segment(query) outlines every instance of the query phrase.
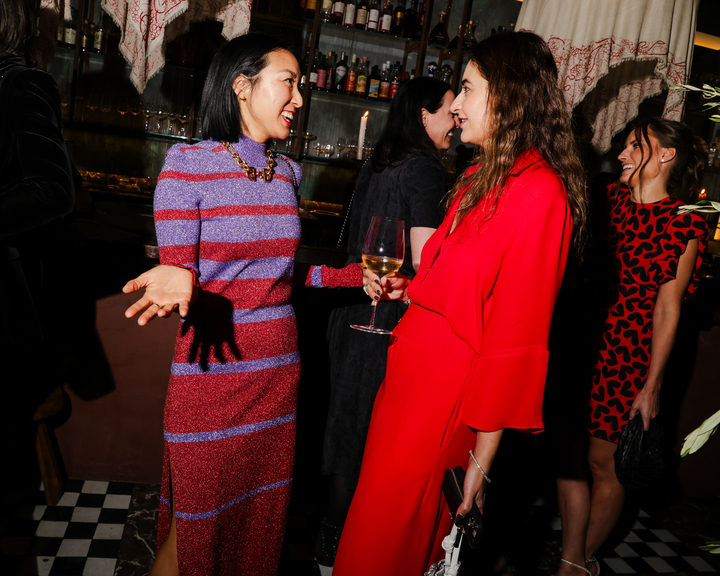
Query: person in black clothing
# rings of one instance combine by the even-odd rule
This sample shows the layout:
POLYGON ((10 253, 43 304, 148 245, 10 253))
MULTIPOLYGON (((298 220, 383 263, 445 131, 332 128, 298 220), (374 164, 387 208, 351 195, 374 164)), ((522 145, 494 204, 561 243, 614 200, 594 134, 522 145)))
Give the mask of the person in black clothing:
POLYGON ((1 418, 6 446, 13 447, 23 423, 28 424, 35 410, 58 384, 56 377, 58 366, 54 363, 48 337, 57 321, 57 314, 45 305, 43 291, 44 261, 48 247, 52 245, 51 224, 72 210, 75 194, 75 175, 61 131, 61 107, 58 89, 51 75, 34 68, 35 17, 29 0, 1 0, 0 5, 0 357, 4 399, 1 418))
MULTIPOLYGON (((403 85, 392 102, 387 123, 371 157, 360 170, 351 202, 348 229, 348 264, 361 262, 361 251, 372 216, 391 217, 405 221, 405 257, 400 273, 413 277, 419 265, 422 247, 442 221, 441 203, 446 191, 446 174, 440 159, 440 151, 448 149, 456 124, 450 109, 454 96, 448 84, 432 78, 419 77, 403 85)), ((390 336, 361 332, 350 328, 350 324, 368 324, 371 312, 366 295, 359 290, 347 289, 345 301, 331 313, 328 330, 331 394, 323 451, 322 473, 332 476, 329 505, 316 545, 316 557, 322 572, 328 573, 333 563, 342 528, 357 482, 374 399, 385 375, 386 357, 390 336)), ((377 305, 375 325, 392 330, 408 307, 403 302, 382 300, 377 305)))

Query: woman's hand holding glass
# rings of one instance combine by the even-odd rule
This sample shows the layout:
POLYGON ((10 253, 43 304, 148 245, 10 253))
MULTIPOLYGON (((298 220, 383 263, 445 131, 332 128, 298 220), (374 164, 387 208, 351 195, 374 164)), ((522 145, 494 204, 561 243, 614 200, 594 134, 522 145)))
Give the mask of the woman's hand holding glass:
POLYGON ((126 310, 125 315, 128 319, 140 313, 138 320, 138 325, 143 326, 156 317, 170 317, 175 310, 183 317, 187 315, 190 305, 194 300, 195 295, 194 291, 193 274, 190 270, 173 266, 160 265, 147 271, 129 282, 123 288, 123 293, 131 293, 145 287, 145 292, 141 298, 126 310))
POLYGON ((400 300, 404 302, 408 302, 407 290, 412 279, 396 271, 392 276, 380 277, 368 268, 363 266, 364 281, 363 281, 366 293, 374 300, 373 305, 376 305, 380 299, 391 300, 400 300), (371 289, 367 289, 368 285, 371 289))

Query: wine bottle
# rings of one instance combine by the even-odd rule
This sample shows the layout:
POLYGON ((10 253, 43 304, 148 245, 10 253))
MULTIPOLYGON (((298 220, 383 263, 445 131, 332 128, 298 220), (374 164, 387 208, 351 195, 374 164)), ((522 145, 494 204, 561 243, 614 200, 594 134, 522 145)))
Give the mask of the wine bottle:
POLYGON ((345 0, 335 0, 333 7, 332 22, 338 25, 342 25, 344 17, 345 9, 345 0))
POLYGON ((357 58, 354 53, 347 71, 347 79, 344 92, 346 94, 354 96, 356 87, 358 71, 357 68, 357 58))
POLYGON ((391 73, 392 78, 390 86, 389 99, 392 100, 396 95, 400 85, 401 65, 399 61, 396 61, 392 74, 391 73))
POLYGON ((77 36, 77 32, 75 23, 76 19, 76 12, 75 8, 72 8, 71 11, 72 18, 71 22, 66 25, 65 30, 64 38, 65 46, 69 48, 74 48, 76 43, 77 36))
POLYGON ((475 33, 476 26, 474 25, 472 19, 467 23, 464 36, 462 42, 462 50, 469 50, 476 44, 475 33))
POLYGON ((345 86, 347 78, 348 66, 347 57, 346 52, 342 51, 340 59, 335 68, 333 92, 340 94, 345 93, 345 86))
POLYGON ((327 92, 334 92, 335 69, 336 67, 336 57, 335 53, 331 51, 328 55, 326 69, 326 82, 325 87, 327 92))
POLYGON ((432 30, 429 37, 430 43, 441 46, 446 46, 448 41, 448 37, 445 20, 445 12, 441 10, 439 22, 436 25, 432 30))
POLYGON ((426 0, 418 0, 417 20, 417 24, 415 36, 415 39, 418 40, 421 38, 425 21, 426 4, 426 0))
POLYGON ((88 19, 85 19, 82 23, 80 31, 80 47, 82 51, 88 51, 92 45, 92 41, 90 38, 90 23, 88 19))
POLYGON ((309 19, 314 19, 315 13, 317 6, 317 0, 306 0, 305 11, 305 17, 309 19))
POLYGON ((404 37, 405 17, 406 12, 405 9, 405 0, 399 0, 395 8, 394 13, 392 24, 392 34, 396 37, 404 37))
POLYGON ((318 54, 318 50, 316 49, 311 68, 309 79, 310 89, 317 89, 318 81, 318 71, 319 63, 318 54))
POLYGON ((101 53, 105 53, 105 13, 101 11, 100 17, 96 26, 95 29, 93 41, 93 48, 95 52, 101 53))
POLYGON ((321 11, 321 21, 325 23, 330 22, 332 18, 333 4, 333 0, 322 0, 321 11))
POLYGON ((389 0, 384 4, 382 15, 381 22, 379 27, 381 32, 387 34, 391 34, 392 27, 393 13, 393 8, 389 0))
POLYGON ((318 70, 317 89, 321 91, 326 91, 327 75, 327 63, 325 58, 323 54, 320 53, 318 63, 318 70))
POLYGON ((368 86, 367 95, 368 99, 378 99, 380 91, 380 74, 378 70, 378 66, 376 65, 372 67, 371 75, 368 78, 368 86))
POLYGON ((404 38, 414 39, 416 34, 417 28, 417 0, 411 0, 410 6, 406 8, 405 12, 404 33, 404 38))
POLYGON ((360 67, 358 71, 357 76, 355 95, 362 98, 366 97, 367 90, 368 84, 368 69, 369 63, 364 56, 361 61, 360 67))
POLYGON ((367 19, 366 29, 368 30, 377 32, 379 23, 380 15, 380 8, 377 0, 371 0, 370 6, 367 19))
POLYGON ((355 23, 355 28, 360 29, 365 29, 366 27, 368 15, 368 0, 359 0, 357 5, 355 23))
POLYGON ((344 18, 343 25, 347 27, 354 27, 355 23, 357 9, 357 5, 356 0, 347 0, 344 18))
POLYGON ((381 73, 380 80, 379 99, 386 101, 390 99, 390 72, 389 68, 390 64, 389 62, 384 64, 381 73))

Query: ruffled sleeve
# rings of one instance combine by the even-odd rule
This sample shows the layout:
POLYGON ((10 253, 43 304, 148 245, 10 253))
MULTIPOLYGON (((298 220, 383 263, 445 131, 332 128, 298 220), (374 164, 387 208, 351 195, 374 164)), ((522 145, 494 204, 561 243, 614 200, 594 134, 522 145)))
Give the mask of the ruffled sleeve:
POLYGON ((656 280, 658 286, 675 279, 677 275, 677 268, 680 257, 685 251, 690 240, 699 239, 698 252, 692 277, 686 295, 692 295, 697 289, 699 282, 698 272, 707 246, 707 224, 698 214, 688 213, 678 215, 671 220, 660 240, 658 249, 660 254, 654 259, 653 268, 653 276, 656 280))

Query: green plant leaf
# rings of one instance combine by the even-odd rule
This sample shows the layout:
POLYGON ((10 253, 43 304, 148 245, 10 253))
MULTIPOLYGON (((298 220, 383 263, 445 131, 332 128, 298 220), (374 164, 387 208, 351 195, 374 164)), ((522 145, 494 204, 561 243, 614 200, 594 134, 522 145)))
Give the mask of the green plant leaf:
POLYGON ((713 415, 704 421, 701 426, 694 430, 686 437, 681 450, 681 456, 684 457, 695 452, 704 445, 720 425, 720 409, 713 415))

